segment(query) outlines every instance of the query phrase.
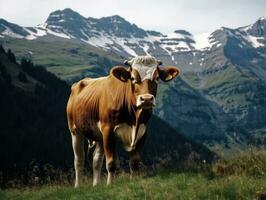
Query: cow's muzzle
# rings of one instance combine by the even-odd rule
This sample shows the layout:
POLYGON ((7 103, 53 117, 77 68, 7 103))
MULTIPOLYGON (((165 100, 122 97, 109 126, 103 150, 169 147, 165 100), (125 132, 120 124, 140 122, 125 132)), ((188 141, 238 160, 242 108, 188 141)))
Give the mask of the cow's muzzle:
POLYGON ((136 106, 139 108, 145 109, 149 109, 156 105, 156 101, 154 95, 150 94, 142 94, 144 95, 140 95, 137 97, 137 101, 136 106))

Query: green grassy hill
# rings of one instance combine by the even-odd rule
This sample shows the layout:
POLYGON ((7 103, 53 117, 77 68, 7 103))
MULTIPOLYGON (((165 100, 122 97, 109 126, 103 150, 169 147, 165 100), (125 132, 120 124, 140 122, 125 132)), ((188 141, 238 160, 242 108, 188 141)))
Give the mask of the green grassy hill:
POLYGON ((109 187, 102 185, 94 187, 90 184, 84 186, 78 189, 75 189, 71 186, 62 186, 58 185, 33 188, 20 190, 16 189, 5 191, 0 191, 0 199, 6 199, 4 200, 13 199, 20 200, 24 199, 31 200, 43 199, 48 200, 62 199, 66 200, 75 199, 83 200, 94 199, 155 199, 180 199, 184 200, 189 199, 205 200, 210 199, 231 199, 233 200, 238 199, 247 200, 256 199, 257 193, 264 188, 265 190, 266 179, 260 178, 259 179, 244 177, 228 177, 210 180, 202 175, 193 173, 175 173, 160 173, 154 176, 143 178, 143 177, 130 180, 128 176, 123 177, 119 177, 113 185, 109 187))
POLYGON ((83 42, 76 40, 69 40, 52 36, 46 36, 40 38, 36 40, 25 40, 8 38, 0 41, 1 44, 6 48, 12 49, 12 51, 16 53, 17 60, 21 60, 23 58, 31 59, 35 63, 42 66, 46 67, 49 71, 53 73, 59 77, 70 82, 78 80, 85 76, 96 77, 102 76, 103 73, 106 74, 109 72, 110 67, 122 62, 123 61, 120 57, 110 52, 89 45, 83 42))
POLYGON ((259 150, 251 150, 241 153, 236 157, 226 160, 220 160, 210 165, 193 166, 198 169, 190 170, 168 170, 164 169, 156 170, 151 170, 131 179, 128 174, 123 173, 116 176, 114 183, 110 186, 105 186, 106 177, 103 178, 101 184, 92 188, 92 181, 89 177, 85 182, 81 188, 74 189, 72 184, 66 183, 53 184, 49 185, 9 189, 0 191, 0 199, 14 199, 18 200, 23 199, 32 200, 43 199, 47 200, 62 199, 66 200, 75 199, 83 200, 92 199, 162 199, 200 200, 217 199, 235 200, 238 199, 244 200, 259 199, 259 197, 266 193, 266 152, 259 150))

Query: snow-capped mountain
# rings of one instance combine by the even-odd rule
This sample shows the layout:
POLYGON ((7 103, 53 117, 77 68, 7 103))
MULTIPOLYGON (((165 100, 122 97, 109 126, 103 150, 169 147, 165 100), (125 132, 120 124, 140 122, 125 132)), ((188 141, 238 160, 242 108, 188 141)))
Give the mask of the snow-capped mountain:
POLYGON ((154 31, 146 31, 133 24, 130 23, 121 17, 116 15, 109 17, 104 17, 99 19, 91 18, 85 18, 78 13, 70 9, 66 9, 64 10, 59 10, 51 13, 44 24, 33 27, 22 27, 8 22, 3 19, 0 20, 0 37, 6 37, 6 36, 18 38, 23 38, 29 40, 33 40, 46 35, 52 35, 68 39, 77 39, 97 47, 101 47, 105 49, 110 50, 124 57, 148 54, 157 55, 165 55, 170 56, 172 61, 174 61, 173 53, 180 52, 191 51, 208 47, 214 42, 208 39, 209 35, 202 35, 193 37, 190 33, 184 30, 177 30, 167 35, 154 31))
MULTIPOLYGON (((3 19, 0 20, 0 37, 4 37, 6 36, 18 38, 24 38, 28 40, 32 40, 47 35, 52 35, 68 39, 77 39, 94 46, 103 48, 125 57, 129 57, 139 55, 155 55, 170 64, 177 63, 178 53, 187 52, 195 52, 219 47, 223 44, 222 42, 215 32, 202 34, 194 36, 185 30, 177 30, 167 35, 154 31, 146 31, 116 15, 109 17, 104 17, 99 19, 88 17, 90 18, 85 18, 78 13, 70 9, 63 9, 51 13, 44 24, 33 27, 22 27, 8 22, 3 19)), ((256 48, 265 46, 265 25, 266 21, 264 18, 260 18, 255 24, 237 29, 222 28, 220 31, 224 32, 230 37, 234 37, 240 41, 239 46, 247 45, 256 48)), ((192 65, 191 62, 187 65, 192 65)))
POLYGON ((45 36, 50 35, 67 39, 77 39, 93 46, 99 47, 124 57, 132 57, 138 55, 152 55, 158 57, 168 64, 181 64, 181 67, 186 71, 183 65, 190 66, 194 63, 200 66, 204 65, 202 61, 202 51, 210 50, 212 48, 218 48, 224 44, 228 37, 233 37, 239 41, 239 47, 246 46, 257 48, 265 46, 265 26, 266 20, 262 17, 254 24, 236 29, 222 28, 212 33, 206 33, 194 36, 190 33, 184 30, 177 30, 172 33, 165 35, 159 32, 153 31, 146 31, 127 21, 123 18, 117 15, 109 17, 104 17, 99 19, 88 17, 90 18, 83 17, 78 13, 70 9, 56 10, 50 14, 45 23, 34 27, 22 27, 8 22, 0 18, 0 37, 11 37, 32 40, 45 36), (185 52, 201 55, 193 59, 188 63, 180 63, 179 55, 185 52))

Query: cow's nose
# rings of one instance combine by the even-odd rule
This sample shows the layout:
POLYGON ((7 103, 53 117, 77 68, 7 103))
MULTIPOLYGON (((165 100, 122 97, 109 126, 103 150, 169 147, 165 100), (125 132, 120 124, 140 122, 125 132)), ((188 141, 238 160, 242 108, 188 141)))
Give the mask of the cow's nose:
POLYGON ((141 94, 143 95, 139 95, 137 99, 136 106, 144 109, 148 109, 154 106, 155 106, 156 102, 155 104, 155 99, 154 95, 150 94, 141 94))
POLYGON ((142 103, 148 102, 151 102, 152 103, 154 99, 154 96, 149 94, 144 94, 146 95, 142 95, 141 94, 140 99, 142 103))

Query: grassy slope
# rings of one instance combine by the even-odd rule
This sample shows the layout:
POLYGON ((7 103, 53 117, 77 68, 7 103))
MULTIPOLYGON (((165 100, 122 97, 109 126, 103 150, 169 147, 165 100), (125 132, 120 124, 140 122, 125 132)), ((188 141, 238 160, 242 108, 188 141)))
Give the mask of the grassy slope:
MULTIPOLYGON (((23 57, 27 57, 31 56, 27 52, 31 51, 32 53, 31 57, 33 62, 36 64, 44 66, 48 68, 48 71, 52 72, 59 76, 60 78, 70 80, 78 76, 78 77, 83 73, 89 73, 88 70, 89 69, 97 67, 99 71, 107 73, 112 64, 122 63, 123 59, 111 53, 76 40, 68 40, 64 39, 56 38, 52 36, 47 36, 34 40, 14 39, 10 38, 0 39, 0 43, 2 43, 5 48, 10 48, 16 54, 18 61, 23 57)), ((93 71, 91 75, 94 75, 93 71)), ((96 73, 96 75, 100 75, 96 73)))
POLYGON ((241 152, 233 158, 225 160, 221 159, 210 165, 195 165, 196 169, 191 171, 198 171, 198 173, 187 170, 179 171, 181 170, 164 170, 150 171, 132 179, 131 180, 128 174, 123 173, 117 176, 114 183, 108 187, 105 185, 106 177, 102 179, 102 183, 96 187, 92 187, 92 179, 87 179, 83 186, 75 190, 72 185, 64 184, 36 187, 20 189, 10 189, 3 191, 0 190, 0 199, 43 199, 47 200, 52 199, 138 199, 180 199, 184 200, 189 199, 240 199, 246 200, 257 199, 258 194, 266 193, 266 150, 251 149, 247 151, 241 152))
POLYGON ((75 189, 71 186, 64 186, 60 185, 52 186, 44 186, 40 188, 33 188, 21 190, 16 190, 0 191, 0 199, 43 199, 47 200, 52 199, 130 199, 246 199, 250 200, 256 198, 256 193, 265 191, 266 179, 264 178, 252 178, 244 176, 240 177, 236 176, 230 176, 221 178, 211 179, 206 178, 205 175, 193 173, 178 173, 170 172, 168 173, 162 172, 150 177, 139 177, 132 180, 127 176, 124 175, 118 178, 112 186, 108 187, 103 183, 96 187, 92 187, 91 183, 85 185, 78 189, 75 189))
POLYGON ((224 107, 225 110, 228 111, 237 107, 244 107, 251 103, 247 98, 252 98, 253 92, 251 89, 256 82, 256 78, 244 73, 233 66, 229 65, 228 67, 223 70, 219 71, 207 76, 205 84, 204 90, 208 91, 210 96, 217 102, 224 107))

